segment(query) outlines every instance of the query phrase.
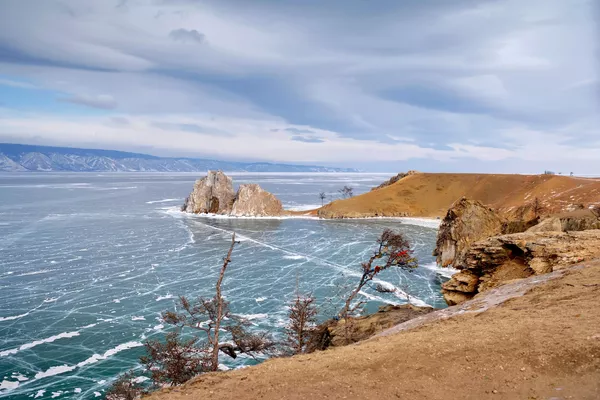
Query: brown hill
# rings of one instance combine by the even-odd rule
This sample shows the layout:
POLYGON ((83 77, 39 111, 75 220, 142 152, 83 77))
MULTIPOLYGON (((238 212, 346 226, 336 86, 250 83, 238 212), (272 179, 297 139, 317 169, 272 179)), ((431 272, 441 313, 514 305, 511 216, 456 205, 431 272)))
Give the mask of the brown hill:
POLYGON ((532 203, 537 196, 544 209, 544 214, 558 213, 568 210, 570 205, 581 204, 588 206, 592 204, 600 204, 600 179, 591 179, 551 175, 466 174, 442 173, 417 173, 405 177, 390 185, 349 199, 335 201, 318 210, 319 216, 326 218, 342 218, 386 216, 391 217, 403 216, 420 217, 442 217, 453 203, 462 197, 477 200, 506 214, 515 213, 518 207, 532 203))
POLYGON ((462 305, 431 313, 391 329, 388 336, 375 338, 363 343, 285 359, 271 359, 257 366, 223 373, 206 374, 182 386, 155 393, 149 399, 393 399, 430 400, 441 399, 600 399, 600 309, 597 302, 600 289, 600 262, 587 265, 553 273, 555 277, 540 284, 540 276, 508 284, 462 305))

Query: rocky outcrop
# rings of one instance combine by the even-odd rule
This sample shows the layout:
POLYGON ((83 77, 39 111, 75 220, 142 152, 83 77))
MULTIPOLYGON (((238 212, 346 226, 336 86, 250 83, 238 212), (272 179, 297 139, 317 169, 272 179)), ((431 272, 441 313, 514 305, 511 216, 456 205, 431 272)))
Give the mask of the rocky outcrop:
POLYGON ((376 187, 372 188, 371 191, 377 190, 391 185, 408 176, 413 175, 418 173, 420 172, 413 170, 411 170, 405 173, 403 172, 399 173, 395 176, 384 182, 376 187))
POLYGON ((600 220, 599 220, 589 213, 590 215, 557 217, 550 217, 543 220, 538 224, 528 229, 527 232, 547 232, 556 231, 560 232, 577 231, 581 231, 595 229, 600 229, 600 220))
POLYGON ((473 244, 467 251, 459 265, 454 266, 462 271, 456 274, 447 282, 442 285, 442 292, 446 301, 450 305, 458 304, 492 288, 507 281, 548 273, 577 263, 600 257, 600 230, 587 230, 578 232, 528 232, 491 237, 473 244))
POLYGON ((238 216, 275 216, 283 214, 283 207, 281 201, 272 194, 264 190, 258 184, 242 184, 239 188, 232 207, 231 215, 238 216))
POLYGON ((347 320, 342 319, 338 320, 331 320, 319 326, 317 331, 314 336, 311 345, 311 350, 324 350, 330 347, 334 347, 343 346, 365 340, 394 326, 435 311, 435 309, 430 307, 421 307, 408 304, 403 305, 389 305, 380 307, 378 312, 366 316, 352 317, 347 320))
POLYGON ((205 213, 226 214, 230 213, 235 197, 232 180, 221 171, 209 171, 207 176, 196 181, 192 193, 187 197, 181 211, 192 213, 205 213))
POLYGON ((461 265, 464 261, 465 256, 471 244, 479 240, 492 236, 498 235, 502 233, 503 221, 496 212, 477 201, 467 199, 463 197, 455 203, 452 206, 448 211, 439 228, 436 245, 433 255, 437 257, 437 263, 444 267, 461 265))
POLYGON ((258 184, 248 184, 240 185, 237 195, 233 189, 233 183, 231 178, 227 176, 221 171, 209 171, 207 176, 195 182, 193 191, 186 199, 181 211, 192 213, 203 213, 220 214, 236 216, 277 216, 283 214, 283 208, 281 202, 272 194, 264 190, 258 184))

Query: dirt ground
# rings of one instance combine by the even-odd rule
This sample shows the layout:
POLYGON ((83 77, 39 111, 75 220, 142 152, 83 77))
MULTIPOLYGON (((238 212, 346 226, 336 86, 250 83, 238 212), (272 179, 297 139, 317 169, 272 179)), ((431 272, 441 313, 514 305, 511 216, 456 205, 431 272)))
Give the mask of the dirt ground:
POLYGON ((359 344, 286 359, 272 359, 258 366, 229 372, 203 375, 184 386, 153 394, 149 399, 303 399, 410 399, 600 399, 600 262, 594 262, 579 270, 566 272, 565 276, 536 287, 524 295, 510 300, 497 307, 479 314, 466 314, 388 336, 374 339, 359 344))
POLYGON ((347 217, 396 216, 429 217, 443 217, 451 205, 463 196, 480 201, 484 204, 509 212, 537 197, 545 208, 545 213, 559 213, 568 205, 581 203, 587 205, 600 203, 600 180, 553 175, 463 174, 439 173, 418 173, 402 179, 392 185, 345 200, 339 200, 327 205, 321 209, 320 214, 326 218, 347 217))

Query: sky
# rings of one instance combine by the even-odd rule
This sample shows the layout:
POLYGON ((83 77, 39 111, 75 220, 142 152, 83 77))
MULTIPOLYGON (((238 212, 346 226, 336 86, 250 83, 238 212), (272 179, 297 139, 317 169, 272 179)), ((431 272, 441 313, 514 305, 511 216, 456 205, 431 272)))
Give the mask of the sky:
POLYGON ((142 152, 156 155, 206 157, 229 160, 305 163, 359 168, 368 172, 416 169, 421 171, 526 172, 600 173, 600 16, 594 0, 87 0, 1 0, 0 5, 0 142, 99 148, 142 152))

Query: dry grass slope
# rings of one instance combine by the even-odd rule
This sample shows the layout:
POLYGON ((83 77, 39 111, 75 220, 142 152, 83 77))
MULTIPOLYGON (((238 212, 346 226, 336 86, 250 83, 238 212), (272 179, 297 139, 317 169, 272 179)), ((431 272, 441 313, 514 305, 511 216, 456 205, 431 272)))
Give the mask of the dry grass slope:
POLYGON ((429 173, 418 173, 406 177, 389 186, 345 200, 338 200, 320 209, 318 214, 326 218, 387 216, 442 217, 454 202, 464 196, 508 213, 538 197, 548 213, 559 213, 572 204, 600 204, 600 180, 551 175, 461 174, 429 173))

